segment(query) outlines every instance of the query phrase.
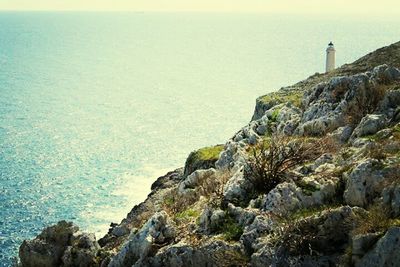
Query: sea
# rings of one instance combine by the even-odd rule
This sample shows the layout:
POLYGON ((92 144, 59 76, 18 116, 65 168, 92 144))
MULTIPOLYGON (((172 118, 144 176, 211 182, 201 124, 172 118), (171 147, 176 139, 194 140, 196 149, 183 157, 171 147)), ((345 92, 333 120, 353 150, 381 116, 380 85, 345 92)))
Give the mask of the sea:
POLYGON ((202 13, 78 12, 0 12, 0 266, 10 266, 18 254, 18 248, 22 240, 35 237, 43 228, 60 220, 74 221, 84 231, 95 232, 98 239, 106 232, 111 222, 120 222, 133 206, 144 200, 156 178, 171 170, 183 166, 189 153, 197 148, 223 143, 250 120, 257 97, 303 79, 317 72, 323 72, 325 65, 325 49, 331 40, 337 49, 337 66, 349 63, 378 48, 400 40, 400 17, 318 15, 202 13))

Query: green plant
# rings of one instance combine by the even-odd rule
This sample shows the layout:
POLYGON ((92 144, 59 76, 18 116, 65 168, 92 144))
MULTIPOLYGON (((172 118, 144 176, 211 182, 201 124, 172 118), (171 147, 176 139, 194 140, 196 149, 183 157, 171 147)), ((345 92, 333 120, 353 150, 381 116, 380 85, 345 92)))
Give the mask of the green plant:
POLYGON ((210 167, 214 167, 215 162, 219 159, 220 154, 224 148, 224 146, 222 145, 215 145, 217 146, 205 147, 200 149, 196 151, 191 152, 188 157, 185 164, 185 168, 184 172, 186 176, 198 169, 205 169, 210 167))
POLYGON ((235 219, 227 213, 226 212, 224 219, 222 223, 217 230, 217 232, 222 234, 223 238, 228 241, 238 241, 243 233, 243 227, 235 221, 235 219))
POLYGON ((193 219, 197 219, 200 215, 200 212, 196 210, 192 209, 189 208, 189 209, 183 211, 175 214, 175 219, 183 221, 189 221, 193 219))
POLYGON ((313 206, 315 207, 303 208, 298 210, 288 216, 288 221, 290 221, 302 219, 312 216, 316 215, 320 215, 323 211, 329 210, 340 207, 340 204, 334 203, 333 203, 329 205, 313 206))
POLYGON ((270 118, 272 122, 277 122, 277 119, 279 115, 280 111, 280 109, 276 109, 272 112, 271 117, 272 118, 270 118))
POLYGON ((297 107, 301 107, 301 100, 304 92, 300 91, 282 92, 278 91, 278 92, 271 93, 264 96, 259 99, 264 103, 268 103, 273 101, 277 103, 277 104, 282 103, 289 102, 293 104, 293 105, 297 107))
POLYGON ((312 183, 307 183, 303 180, 298 180, 300 181, 296 181, 296 185, 302 189, 303 194, 310 196, 315 192, 321 189, 319 188, 321 187, 311 184, 312 183))

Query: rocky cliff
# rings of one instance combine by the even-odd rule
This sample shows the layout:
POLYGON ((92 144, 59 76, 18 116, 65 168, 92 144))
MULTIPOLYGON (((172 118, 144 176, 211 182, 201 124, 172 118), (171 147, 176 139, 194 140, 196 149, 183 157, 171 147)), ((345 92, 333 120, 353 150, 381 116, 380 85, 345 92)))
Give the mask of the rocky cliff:
POLYGON ((255 111, 251 121, 222 146, 204 148, 191 153, 184 168, 175 170, 156 180, 147 199, 135 207, 120 224, 113 224, 107 234, 97 242, 92 234, 81 233, 76 225, 64 221, 45 229, 36 239, 23 241, 19 254, 22 267, 73 266, 254 266, 400 266, 400 153, 400 42, 380 49, 356 61, 327 74, 316 74, 303 81, 257 99, 255 111))

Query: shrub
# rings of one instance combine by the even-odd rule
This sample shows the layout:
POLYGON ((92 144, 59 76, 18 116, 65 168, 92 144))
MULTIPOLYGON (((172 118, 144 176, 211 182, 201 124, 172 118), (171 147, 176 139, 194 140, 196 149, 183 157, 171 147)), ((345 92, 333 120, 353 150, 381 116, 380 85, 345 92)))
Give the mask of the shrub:
POLYGON ((382 204, 373 204, 368 210, 368 212, 362 213, 357 215, 356 220, 356 228, 352 231, 352 235, 364 234, 371 233, 382 233, 386 232, 386 230, 392 226, 400 226, 400 219, 392 219, 390 216, 390 210, 382 204))
POLYGON ((299 165, 311 160, 314 160, 324 153, 330 151, 331 141, 325 139, 292 138, 280 135, 276 135, 271 137, 268 142, 262 142, 257 146, 252 149, 251 154, 247 161, 247 167, 245 171, 245 176, 252 182, 257 193, 267 193, 287 178, 289 170, 297 165, 299 165))

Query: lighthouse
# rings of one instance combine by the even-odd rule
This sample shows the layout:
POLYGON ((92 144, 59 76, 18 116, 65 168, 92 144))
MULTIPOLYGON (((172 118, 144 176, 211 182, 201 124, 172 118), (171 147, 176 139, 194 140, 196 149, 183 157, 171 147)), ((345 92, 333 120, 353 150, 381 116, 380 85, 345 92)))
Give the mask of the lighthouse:
POLYGON ((332 42, 330 42, 326 51, 326 72, 329 72, 335 69, 335 53, 336 51, 332 42))

